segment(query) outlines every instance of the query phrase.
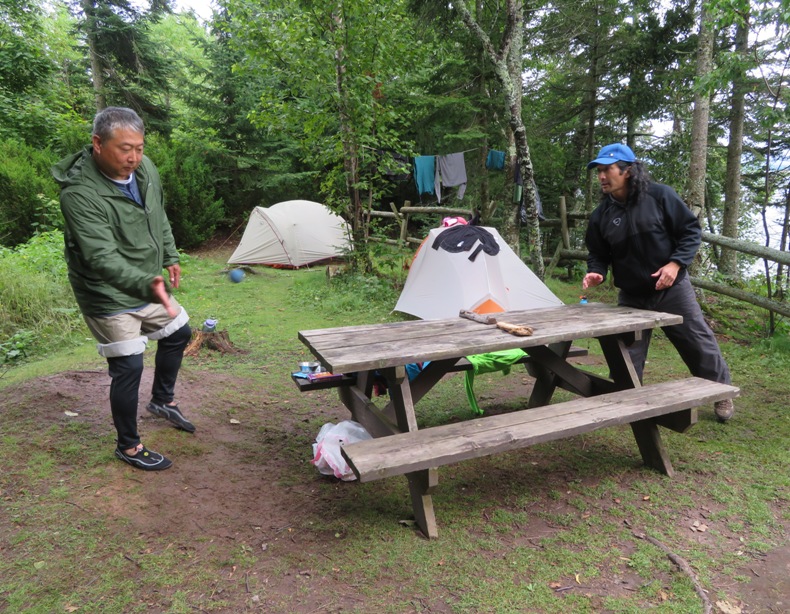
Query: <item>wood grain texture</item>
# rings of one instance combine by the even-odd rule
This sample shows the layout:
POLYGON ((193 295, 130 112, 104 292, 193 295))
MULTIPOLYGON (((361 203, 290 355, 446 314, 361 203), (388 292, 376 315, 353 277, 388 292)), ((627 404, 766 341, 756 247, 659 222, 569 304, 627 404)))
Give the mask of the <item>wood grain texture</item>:
POLYGON ((606 427, 651 419, 739 395, 739 388, 694 377, 682 380, 667 382, 505 414, 480 418, 352 444, 343 448, 342 453, 362 482, 423 470, 589 432, 606 427))
POLYGON ((683 318, 672 314, 601 304, 592 303, 568 305, 543 309, 503 312, 500 319, 516 325, 527 326, 534 330, 530 337, 517 337, 499 329, 461 318, 426 321, 411 321, 300 331, 298 337, 325 367, 333 373, 346 373, 404 365, 412 363, 461 357, 495 351, 544 345, 558 342, 640 331, 649 328, 679 324, 683 318))

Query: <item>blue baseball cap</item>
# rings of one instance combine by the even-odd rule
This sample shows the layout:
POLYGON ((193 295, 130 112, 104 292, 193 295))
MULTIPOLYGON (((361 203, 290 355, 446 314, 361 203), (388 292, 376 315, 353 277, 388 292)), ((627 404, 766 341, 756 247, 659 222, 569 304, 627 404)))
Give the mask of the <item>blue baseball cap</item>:
POLYGON ((631 163, 636 162, 636 157, 633 151, 626 145, 615 143, 603 147, 600 151, 596 159, 587 164, 587 168, 590 169, 599 165, 610 165, 620 161, 631 163))

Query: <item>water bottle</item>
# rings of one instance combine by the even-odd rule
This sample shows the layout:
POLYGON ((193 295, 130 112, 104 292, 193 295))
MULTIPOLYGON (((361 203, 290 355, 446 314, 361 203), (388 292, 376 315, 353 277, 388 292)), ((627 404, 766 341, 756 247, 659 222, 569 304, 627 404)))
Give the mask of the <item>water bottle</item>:
POLYGON ((587 297, 586 295, 582 295, 581 297, 580 295, 580 304, 587 304, 588 302, 587 297))
POLYGON ((217 319, 206 319, 204 323, 202 328, 202 332, 214 332, 216 328, 217 323, 217 319))

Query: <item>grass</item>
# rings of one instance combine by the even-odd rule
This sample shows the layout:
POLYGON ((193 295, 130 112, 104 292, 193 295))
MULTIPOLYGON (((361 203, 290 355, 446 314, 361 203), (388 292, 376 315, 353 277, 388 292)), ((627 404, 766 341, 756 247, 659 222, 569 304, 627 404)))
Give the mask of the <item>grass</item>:
MULTIPOLYGON (((24 402, 3 403, 0 442, 5 458, 18 461, 0 473, 0 610, 11 612, 236 612, 240 611, 459 612, 699 612, 701 605, 690 581, 654 546, 633 536, 642 531, 665 543, 689 562, 713 598, 737 603, 750 578, 743 570, 786 541, 789 516, 790 470, 787 448, 790 426, 784 404, 789 353, 786 344, 726 341, 721 345, 742 393, 735 420, 723 426, 707 413, 688 434, 664 433, 677 474, 673 480, 642 468, 629 428, 616 428, 443 468, 434 500, 441 538, 428 542, 409 529, 410 507, 402 479, 359 484, 317 478, 304 456, 321 425, 334 417, 332 391, 299 395, 286 374, 308 354, 296 338, 298 330, 398 319, 390 310, 398 291, 379 279, 341 278, 328 285, 323 271, 260 270, 237 285, 227 282, 220 258, 192 256, 186 261, 179 299, 196 323, 214 317, 246 354, 234 356, 203 355, 186 361, 181 385, 219 380, 201 412, 218 423, 237 418, 247 434, 224 444, 218 432, 193 440, 170 428, 151 432, 150 446, 165 446, 181 463, 206 457, 214 445, 224 445, 251 466, 278 469, 269 486, 306 499, 283 530, 265 532, 266 519, 251 515, 245 525, 262 524, 259 540, 254 527, 238 537, 217 538, 213 532, 226 526, 222 515, 198 519, 206 533, 160 532, 137 528, 133 513, 95 514, 94 509, 116 509, 121 503, 151 496, 146 477, 122 471, 111 457, 112 433, 93 424, 59 422, 44 428, 25 408, 36 401, 36 388, 19 388, 41 377, 68 370, 102 368, 85 331, 77 331, 74 342, 44 358, 18 365, 0 381, 0 393, 24 402), (708 525, 703 533, 689 529, 696 520, 708 525), (82 503, 89 494, 101 503, 90 507, 82 503)), ((461 379, 445 379, 417 408, 422 424, 473 417, 463 398, 461 379)), ((477 376, 475 387, 482 406, 519 397, 524 374, 477 376)), ((684 376, 687 370, 659 332, 651 348, 647 382, 684 376)), ((578 284, 551 280, 551 289, 567 302, 578 301, 578 284)), ((722 300, 713 307, 737 324, 741 307, 722 300)), ((590 300, 615 301, 613 290, 603 287, 590 300)), ((601 354, 594 342, 583 342, 594 356, 601 354)), ((71 407, 65 397, 55 413, 71 407)))

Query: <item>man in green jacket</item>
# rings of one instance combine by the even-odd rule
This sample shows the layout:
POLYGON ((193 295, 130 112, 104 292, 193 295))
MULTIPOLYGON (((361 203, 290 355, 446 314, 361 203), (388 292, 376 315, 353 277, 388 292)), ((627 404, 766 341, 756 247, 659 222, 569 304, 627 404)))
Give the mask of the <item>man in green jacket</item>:
POLYGON ((111 379, 110 405, 117 436, 116 456, 134 467, 145 470, 163 470, 173 465, 169 459, 142 446, 137 429, 138 392, 143 370, 143 354, 149 340, 157 340, 152 398, 147 406, 148 411, 169 421, 182 430, 194 432, 195 426, 184 417, 174 400, 174 390, 184 351, 191 337, 187 313, 169 293, 169 285, 178 289, 181 274, 178 255, 164 207, 163 193, 157 169, 144 154, 144 126, 140 117, 130 108, 108 107, 99 112, 94 119, 92 145, 55 165, 51 171, 61 188, 60 202, 65 221, 65 255, 70 283, 86 323, 97 341, 99 354, 107 359, 111 379))

